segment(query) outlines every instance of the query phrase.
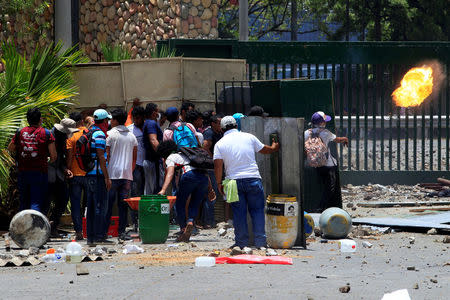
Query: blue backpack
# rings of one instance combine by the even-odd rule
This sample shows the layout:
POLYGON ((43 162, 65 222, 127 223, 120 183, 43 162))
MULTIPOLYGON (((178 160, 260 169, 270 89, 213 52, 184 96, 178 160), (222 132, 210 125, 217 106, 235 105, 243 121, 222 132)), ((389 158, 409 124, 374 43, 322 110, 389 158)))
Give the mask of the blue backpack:
POLYGON ((198 147, 198 143, 195 135, 191 130, 186 124, 187 123, 182 123, 179 127, 170 126, 168 129, 173 131, 173 139, 179 149, 182 147, 187 147, 189 148, 198 147))

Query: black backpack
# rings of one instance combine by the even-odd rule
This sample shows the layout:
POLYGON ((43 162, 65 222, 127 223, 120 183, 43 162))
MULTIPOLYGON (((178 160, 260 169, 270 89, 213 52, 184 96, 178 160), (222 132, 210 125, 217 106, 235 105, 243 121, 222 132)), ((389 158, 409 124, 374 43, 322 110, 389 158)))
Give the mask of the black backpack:
POLYGON ((88 173, 94 169, 96 157, 92 156, 91 142, 93 133, 99 130, 84 130, 84 131, 80 138, 77 140, 75 148, 75 157, 77 161, 80 168, 84 171, 88 173))
POLYGON ((181 147, 179 151, 187 157, 190 161, 189 165, 194 168, 198 169, 209 170, 213 170, 214 168, 214 164, 213 159, 205 149, 197 147, 194 148, 190 147, 181 147))

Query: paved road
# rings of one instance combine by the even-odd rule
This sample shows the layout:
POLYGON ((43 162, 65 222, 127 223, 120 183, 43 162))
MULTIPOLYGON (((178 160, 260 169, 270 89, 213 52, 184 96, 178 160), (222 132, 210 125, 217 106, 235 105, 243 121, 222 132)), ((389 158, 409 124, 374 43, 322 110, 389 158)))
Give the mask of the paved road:
MULTIPOLYGON (((442 236, 432 236, 416 233, 392 233, 382 236, 380 240, 370 241, 375 245, 371 248, 363 248, 358 238, 358 251, 352 254, 340 253, 334 243, 311 242, 308 250, 300 250, 290 254, 302 256, 294 259, 293 266, 247 265, 219 265, 209 268, 196 268, 191 265, 186 266, 146 266, 140 270, 141 263, 126 261, 124 255, 115 255, 112 259, 101 262, 85 263, 91 274, 84 276, 76 276, 74 265, 61 264, 55 265, 41 265, 34 267, 0 268, 0 299, 60 299, 64 298, 109 299, 286 299, 381 299, 384 293, 400 289, 407 289, 412 299, 447 299, 450 292, 450 265, 449 244, 442 244, 442 236), (348 294, 339 293, 338 288, 347 284, 352 288, 348 294), (416 236, 416 241, 414 245, 409 244, 408 236, 416 236), (407 266, 414 266, 416 271, 408 271, 407 266), (419 289, 413 288, 417 282, 419 289)), ((218 246, 213 243, 204 242, 196 240, 199 250, 206 250, 218 246)))

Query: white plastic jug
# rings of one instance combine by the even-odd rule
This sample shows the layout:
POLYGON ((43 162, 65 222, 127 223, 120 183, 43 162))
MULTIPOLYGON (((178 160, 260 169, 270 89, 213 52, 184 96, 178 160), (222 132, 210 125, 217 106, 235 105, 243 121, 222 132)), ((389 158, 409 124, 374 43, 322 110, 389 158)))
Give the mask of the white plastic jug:
POLYGON ((81 263, 83 253, 82 246, 74 240, 72 240, 72 242, 67 245, 66 248, 66 262, 69 263, 81 263))
POLYGON ((215 258, 213 257, 209 257, 203 256, 201 257, 197 257, 195 260, 195 266, 198 267, 211 267, 215 265, 215 258))
POLYGON ((338 241, 340 242, 339 243, 340 251, 343 252, 355 252, 356 250, 356 242, 352 240, 348 239, 342 239, 338 241))

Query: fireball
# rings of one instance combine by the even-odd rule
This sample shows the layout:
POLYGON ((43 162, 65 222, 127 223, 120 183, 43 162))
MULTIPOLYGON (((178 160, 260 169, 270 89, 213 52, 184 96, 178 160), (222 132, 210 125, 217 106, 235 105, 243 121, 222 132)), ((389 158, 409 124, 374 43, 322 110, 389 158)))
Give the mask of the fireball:
POLYGON ((418 68, 412 68, 406 73, 401 81, 401 86, 395 90, 392 94, 392 96, 397 106, 404 107, 418 106, 432 93, 433 87, 433 72, 431 67, 424 67, 418 68))

